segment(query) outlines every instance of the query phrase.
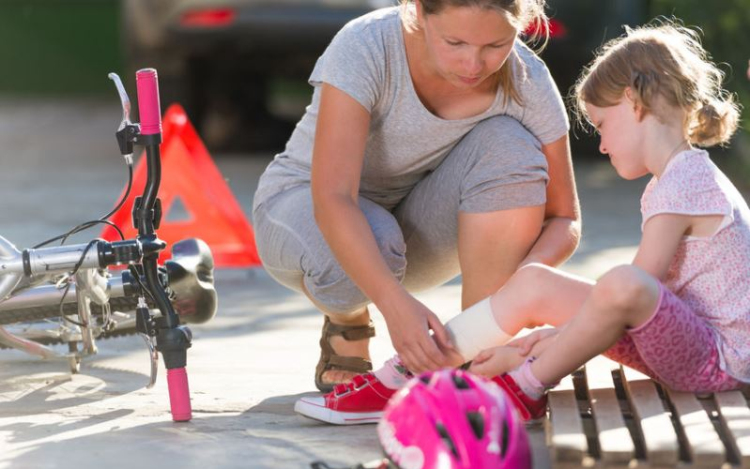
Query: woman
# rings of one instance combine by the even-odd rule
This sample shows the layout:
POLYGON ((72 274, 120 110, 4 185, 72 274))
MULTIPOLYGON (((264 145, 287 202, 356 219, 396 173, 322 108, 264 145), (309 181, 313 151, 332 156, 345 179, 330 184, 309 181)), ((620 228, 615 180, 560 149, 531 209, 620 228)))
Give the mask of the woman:
POLYGON ((325 315, 315 384, 322 392, 370 369, 368 339, 374 335, 367 306, 371 301, 383 313, 393 345, 405 365, 415 373, 445 365, 449 340, 437 317, 410 293, 442 284, 461 273, 463 310, 494 292, 522 265, 533 261, 557 266, 574 252, 580 235, 580 217, 571 164, 564 105, 544 63, 517 38, 527 27, 545 28, 544 0, 403 0, 401 7, 381 9, 354 20, 339 32, 312 71, 313 100, 287 144, 262 175, 255 199, 253 216, 259 253, 269 274, 283 284, 304 293, 325 315))

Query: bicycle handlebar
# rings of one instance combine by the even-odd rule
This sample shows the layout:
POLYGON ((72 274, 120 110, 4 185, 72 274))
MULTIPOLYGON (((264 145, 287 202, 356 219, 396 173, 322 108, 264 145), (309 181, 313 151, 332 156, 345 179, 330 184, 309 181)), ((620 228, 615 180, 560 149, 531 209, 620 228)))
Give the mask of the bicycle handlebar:
POLYGON ((161 134, 161 116, 159 95, 157 73, 155 69, 149 68, 136 71, 136 80, 141 131, 141 135, 152 135, 161 134))

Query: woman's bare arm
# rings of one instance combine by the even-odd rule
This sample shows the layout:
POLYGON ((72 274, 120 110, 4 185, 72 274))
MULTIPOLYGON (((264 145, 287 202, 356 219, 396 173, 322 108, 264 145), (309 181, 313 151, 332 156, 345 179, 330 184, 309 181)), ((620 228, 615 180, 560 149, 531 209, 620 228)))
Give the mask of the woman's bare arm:
POLYGON ((545 210, 545 223, 541 234, 521 265, 537 262, 551 266, 559 266, 573 254, 578 246, 581 234, 581 218, 579 202, 575 182, 568 136, 566 135, 555 141, 542 147, 548 166, 549 182, 547 188, 547 200, 545 210))

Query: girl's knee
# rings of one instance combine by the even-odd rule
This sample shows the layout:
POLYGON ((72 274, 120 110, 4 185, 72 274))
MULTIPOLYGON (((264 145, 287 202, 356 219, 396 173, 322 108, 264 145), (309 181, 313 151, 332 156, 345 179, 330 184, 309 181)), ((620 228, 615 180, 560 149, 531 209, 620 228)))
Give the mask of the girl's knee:
POLYGON ((592 292, 592 300, 607 308, 612 314, 618 315, 627 322, 635 315, 640 316, 645 308, 651 306, 658 300, 659 292, 658 282, 643 270, 631 265, 623 265, 615 268, 603 275, 597 282, 592 292))

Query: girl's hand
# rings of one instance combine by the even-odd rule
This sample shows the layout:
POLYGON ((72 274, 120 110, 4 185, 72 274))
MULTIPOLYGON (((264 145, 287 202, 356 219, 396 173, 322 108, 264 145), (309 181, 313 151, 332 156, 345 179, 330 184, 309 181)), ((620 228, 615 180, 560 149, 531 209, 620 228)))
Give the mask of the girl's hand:
POLYGON ((448 365, 448 359, 438 346, 436 339, 443 349, 452 350, 453 346, 450 342, 447 332, 436 315, 425 306, 410 295, 405 294, 382 310, 387 324, 391 340, 394 347, 405 366, 413 373, 417 374, 426 371, 436 370, 448 365), (429 334, 430 330, 434 331, 434 337, 429 334))
POLYGON ((518 367, 526 360, 526 356, 532 351, 537 344, 557 334, 559 330, 550 328, 546 328, 535 331, 524 337, 512 341, 505 345, 484 350, 480 354, 475 357, 469 370, 470 372, 490 378, 510 371, 518 367))
POLYGON ((507 344, 507 346, 517 348, 520 355, 524 357, 528 355, 536 344, 545 339, 553 336, 557 334, 558 330, 554 328, 547 328, 543 329, 537 330, 523 337, 513 340, 507 344))
POLYGON ((517 349, 505 346, 501 346, 483 350, 473 360, 469 370, 471 372, 487 378, 491 378, 508 371, 512 368, 510 354, 518 355, 517 349))

